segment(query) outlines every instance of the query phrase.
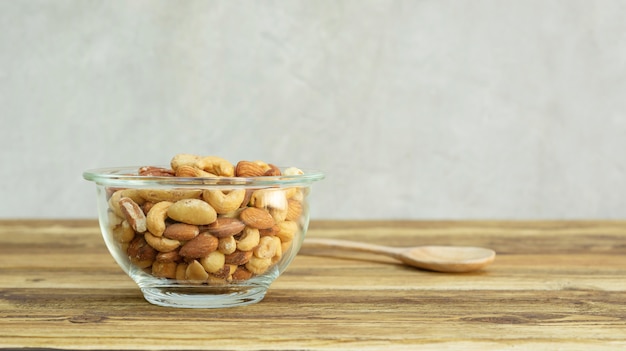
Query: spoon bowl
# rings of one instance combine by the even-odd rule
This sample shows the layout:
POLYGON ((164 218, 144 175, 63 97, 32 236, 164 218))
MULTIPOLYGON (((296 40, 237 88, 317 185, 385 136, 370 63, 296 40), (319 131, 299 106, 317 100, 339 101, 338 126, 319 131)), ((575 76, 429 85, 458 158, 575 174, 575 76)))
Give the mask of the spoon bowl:
POLYGON ((494 261, 496 253, 491 249, 479 247, 461 246, 420 246, 404 248, 392 247, 352 241, 335 239, 307 238, 304 242, 303 247, 322 247, 380 254, 396 259, 409 266, 432 271, 451 273, 459 273, 470 272, 482 269, 490 264, 494 261))

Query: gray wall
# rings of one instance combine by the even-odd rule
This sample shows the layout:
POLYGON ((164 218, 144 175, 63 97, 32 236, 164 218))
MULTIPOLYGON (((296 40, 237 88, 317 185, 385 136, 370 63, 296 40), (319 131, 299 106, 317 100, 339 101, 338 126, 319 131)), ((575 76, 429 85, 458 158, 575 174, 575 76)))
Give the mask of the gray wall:
POLYGON ((625 218, 626 210, 626 1, 525 0, 317 1, 0 1, 0 93, 1 187, 0 218, 95 218, 94 186, 81 178, 82 170, 103 166, 165 164, 178 152, 218 155, 232 160, 261 159, 281 165, 317 168, 327 172, 327 179, 314 185, 312 218, 496 218, 625 218))

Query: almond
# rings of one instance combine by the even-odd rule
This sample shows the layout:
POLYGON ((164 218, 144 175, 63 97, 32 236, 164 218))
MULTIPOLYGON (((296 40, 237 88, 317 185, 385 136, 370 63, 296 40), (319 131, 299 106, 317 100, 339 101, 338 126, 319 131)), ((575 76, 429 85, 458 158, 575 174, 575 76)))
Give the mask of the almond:
POLYGON ((214 272, 212 272, 212 275, 218 278, 224 279, 228 279, 230 276, 230 272, 231 270, 229 265, 224 265, 218 270, 214 272))
POLYGON ((176 271, 178 263, 174 262, 155 261, 152 266, 152 275, 163 278, 169 278, 173 279, 176 278, 176 271))
POLYGON ((176 170, 175 175, 177 177, 215 177, 217 176, 213 174, 200 169, 190 165, 182 165, 176 170))
POLYGON ((161 252, 156 255, 156 261, 165 262, 177 262, 181 261, 181 257, 178 252, 179 251, 173 250, 175 251, 165 252, 161 252))
POLYGON ((156 250, 150 246, 142 236, 136 236, 129 244, 127 251, 128 256, 130 260, 141 268, 145 268, 150 266, 154 260, 157 254, 156 250))
POLYGON ((242 265, 248 262, 253 253, 252 251, 243 251, 237 250, 231 254, 225 255, 225 264, 228 265, 242 265))
POLYGON ((251 278, 252 276, 252 272, 251 272, 246 269, 242 267, 238 267, 232 275, 232 279, 235 280, 246 280, 251 278))
POLYGON ((275 223, 273 217, 265 210, 253 207, 248 207, 241 212, 240 217, 241 221, 247 225, 253 228, 260 229, 267 229, 272 227, 275 223))
POLYGON ((147 230, 146 223, 146 217, 143 211, 136 202, 129 197, 122 197, 119 201, 119 206, 124 216, 133 229, 141 234, 147 230))
POLYGON ((148 201, 157 203, 161 201, 167 201, 174 202, 178 201, 182 199, 193 198, 199 198, 202 193, 202 189, 138 189, 139 194, 144 201, 148 201))
POLYGON ((235 235, 241 232, 245 228, 245 224, 241 221, 235 218, 221 217, 214 222, 205 227, 212 235, 218 238, 221 238, 235 235))
POLYGON ((180 248, 179 253, 182 256, 188 258, 199 258, 206 257, 210 253, 217 249, 219 240, 214 236, 207 232, 203 232, 198 235, 194 238, 186 243, 180 248))
POLYGON ((171 169, 160 167, 149 166, 145 166, 140 168, 139 167, 138 174, 141 176, 174 176, 175 172, 171 169))
POLYGON ((277 225, 275 225, 270 228, 266 229, 260 229, 259 232, 261 237, 268 236, 274 236, 280 232, 280 227, 277 225))
POLYGON ((303 210, 302 205, 300 202, 293 199, 289 199, 288 202, 288 208, 286 218, 286 220, 295 221, 301 216, 303 210))
POLYGON ((268 165, 270 168, 264 172, 263 176, 280 176, 281 174, 281 173, 280 169, 276 166, 272 164, 268 164, 268 165))
POLYGON ((241 161, 237 163, 235 170, 235 176, 240 177, 255 177, 264 175, 265 171, 263 167, 253 162, 247 161, 241 161))
POLYGON ((188 241, 196 237, 199 233, 199 226, 195 225, 183 223, 175 223, 166 227, 163 233, 163 236, 172 239, 183 241, 188 241))

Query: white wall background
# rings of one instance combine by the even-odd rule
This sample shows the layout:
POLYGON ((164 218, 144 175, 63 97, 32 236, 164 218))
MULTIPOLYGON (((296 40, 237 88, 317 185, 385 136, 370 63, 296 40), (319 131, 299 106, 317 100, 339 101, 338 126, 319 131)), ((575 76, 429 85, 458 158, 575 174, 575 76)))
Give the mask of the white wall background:
POLYGON ((414 219, 511 218, 626 218, 626 1, 561 0, 269 1, 168 1, 0 0, 0 171, 0 218, 96 218, 95 186, 81 178, 83 170, 102 166, 164 164, 177 152, 223 156, 235 162, 241 159, 262 159, 278 164, 322 169, 328 178, 314 186, 312 218, 410 218, 414 219))

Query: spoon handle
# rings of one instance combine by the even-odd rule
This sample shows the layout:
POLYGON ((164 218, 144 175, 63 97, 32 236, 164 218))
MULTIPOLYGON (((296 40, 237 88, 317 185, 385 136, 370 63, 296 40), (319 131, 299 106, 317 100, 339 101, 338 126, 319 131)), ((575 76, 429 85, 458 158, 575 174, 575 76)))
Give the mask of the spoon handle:
POLYGON ((336 239, 312 238, 306 238, 303 243, 307 246, 325 247, 335 249, 341 249, 371 253, 388 255, 395 258, 398 253, 398 249, 390 247, 367 243, 336 239))

